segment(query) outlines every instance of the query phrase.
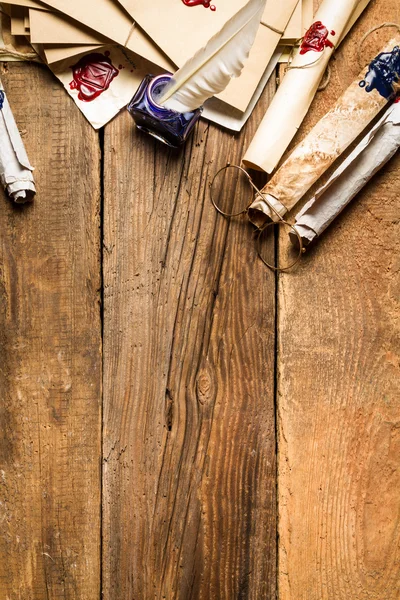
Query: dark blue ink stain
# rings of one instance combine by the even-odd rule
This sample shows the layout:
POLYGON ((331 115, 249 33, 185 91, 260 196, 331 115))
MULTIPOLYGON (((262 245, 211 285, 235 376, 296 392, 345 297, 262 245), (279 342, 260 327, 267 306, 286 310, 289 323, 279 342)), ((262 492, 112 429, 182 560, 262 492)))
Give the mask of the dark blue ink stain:
POLYGON ((0 92, 0 111, 3 107, 4 102, 5 94, 1 89, 0 92))
POLYGON ((376 58, 371 61, 368 71, 364 79, 358 84, 363 88, 365 87, 367 92, 370 92, 376 89, 382 97, 389 99, 395 94, 394 83, 398 82, 400 78, 400 49, 397 45, 392 52, 383 53, 379 54, 376 58))

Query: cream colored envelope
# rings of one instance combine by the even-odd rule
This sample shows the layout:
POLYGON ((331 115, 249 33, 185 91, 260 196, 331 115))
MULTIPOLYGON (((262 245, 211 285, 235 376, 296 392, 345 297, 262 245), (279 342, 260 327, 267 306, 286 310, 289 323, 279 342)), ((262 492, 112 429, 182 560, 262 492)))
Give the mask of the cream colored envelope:
POLYGON ((297 5, 289 22, 281 39, 280 43, 283 44, 287 43, 289 41, 293 41, 297 40, 301 38, 303 34, 303 0, 300 0, 297 5))
MULTIPOLYGON (((137 0, 122 0, 126 3, 136 3, 141 12, 152 25, 150 35, 154 36, 153 27, 162 33, 166 46, 172 46, 172 50, 168 55, 178 66, 186 61, 216 32, 221 28, 224 22, 245 4, 247 0, 214 0, 219 3, 215 12, 205 9, 201 6, 187 7, 179 0, 172 10, 164 1, 156 0, 156 6, 137 0), (178 20, 179 28, 175 23, 172 33, 168 29, 168 22, 165 22, 164 13, 181 14, 185 19, 178 20), (200 22, 211 23, 214 27, 201 27, 200 22), (184 36, 184 31, 190 31, 184 36)), ((71 0, 67 3, 63 0, 46 0, 51 7, 63 11, 81 23, 123 45, 168 70, 174 71, 174 66, 139 28, 132 29, 133 21, 114 0, 71 0)), ((242 112, 246 110, 249 104, 281 37, 277 31, 283 32, 289 23, 297 4, 298 0, 267 0, 263 21, 251 53, 240 78, 233 80, 219 98, 242 112)), ((81 41, 75 37, 68 39, 62 36, 58 28, 54 28, 53 39, 61 39, 80 46, 81 41)), ((36 20, 32 32, 35 40, 46 39, 41 32, 39 37, 36 20)), ((46 20, 46 16, 36 14, 36 19, 46 20)), ((159 39, 155 38, 156 44, 162 44, 159 39)), ((18 0, 22 2, 29 2, 33 0, 18 0)), ((55 49, 57 53, 66 49, 55 49)), ((46 55, 50 61, 50 50, 46 55)), ((58 24, 62 27, 62 18, 58 24)), ((71 47, 68 51, 76 51, 71 47)))
POLYGON ((260 26, 253 46, 241 74, 238 78, 233 78, 225 90, 216 97, 242 112, 245 112, 269 63, 275 51, 280 38, 278 34, 264 26, 260 26))
POLYGON ((302 37, 313 23, 314 11, 314 0, 303 0, 302 15, 302 37))
MULTIPOLYGON (((314 12, 314 0, 302 0, 302 23, 301 32, 299 36, 295 39, 287 40, 283 36, 280 42, 280 48, 282 51, 279 61, 279 63, 287 63, 289 60, 293 52, 293 47, 297 41, 299 41, 305 34, 311 26, 313 22, 314 12)), ((290 25, 289 22, 288 29, 290 25)))
MULTIPOLYGON (((119 3, 113 0, 47 0, 46 5, 65 14, 113 41, 135 52, 141 56, 167 70, 174 70, 174 66, 145 33, 140 28, 135 26, 134 20, 127 14, 119 3)), ((30 5, 33 0, 17 0, 18 4, 30 5)), ((33 8, 37 8, 40 3, 35 2, 33 8)), ((14 0, 10 0, 6 3, 15 4, 14 0)))
MULTIPOLYGON (((216 34, 231 17, 246 4, 248 0, 214 0, 213 4, 217 7, 215 11, 199 6, 188 7, 180 0, 169 1, 163 0, 153 0, 149 2, 141 0, 119 0, 129 13, 176 64, 180 66, 199 49, 204 46, 211 37, 216 34)), ((271 26, 283 33, 299 0, 267 0, 262 22, 265 26, 271 26)))
MULTIPOLYGON (((142 0, 120 0, 124 7, 174 63, 181 66, 216 33, 221 29, 225 22, 246 4, 248 0, 213 0, 216 7, 214 12, 201 6, 188 7, 180 0, 154 0, 150 3, 142 0)), ((248 60, 240 77, 232 80, 227 88, 218 98, 243 112, 246 110, 297 5, 298 0, 267 0, 262 24, 248 60)))
POLYGON ((20 35, 25 35, 26 33, 25 28, 25 24, 26 8, 18 6, 11 6, 11 33, 13 36, 20 35))
POLYGON ((2 0, 2 4, 6 4, 18 6, 22 6, 30 8, 35 8, 43 10, 48 10, 48 9, 45 5, 38 1, 34 0, 5 0, 3 3, 3 0, 2 0))
POLYGON ((46 62, 50 65, 56 63, 72 58, 84 53, 90 52, 94 52, 102 48, 102 46, 96 45, 43 45, 43 50, 45 57, 46 62))
MULTIPOLYGON (((80 57, 75 57, 70 60, 52 66, 52 70, 61 82, 80 110, 90 122, 94 128, 98 129, 106 124, 128 104, 143 79, 152 67, 148 62, 140 57, 129 54, 123 48, 114 45, 104 47, 101 52, 107 51, 108 58, 116 75, 110 81, 104 92, 90 100, 81 98, 79 86, 70 85, 73 80, 73 66, 78 63, 80 57)), ((132 119, 132 129, 134 124, 132 119)))
POLYGON ((110 43, 109 39, 84 26, 63 14, 55 12, 45 11, 34 9, 29 9, 30 31, 31 42, 36 43, 56 44, 99 45, 110 43))
POLYGON ((265 87, 268 81, 272 75, 279 60, 280 55, 280 51, 276 51, 273 56, 251 100, 247 109, 244 113, 230 106, 216 98, 211 98, 205 103, 202 117, 226 128, 237 132, 241 130, 249 118, 265 87))
POLYGON ((286 1, 277 4, 277 0, 267 0, 266 6, 263 17, 263 23, 260 27, 254 44, 244 68, 240 77, 232 80, 224 92, 223 92, 216 97, 244 113, 247 109, 262 77, 271 60, 274 53, 281 38, 280 34, 273 30, 284 31, 290 19, 297 4, 297 0, 286 1), (265 25, 267 22, 273 29, 265 25))
MULTIPOLYGON (((188 7, 180 0, 119 0, 132 17, 150 36, 154 41, 176 65, 181 66, 198 50, 204 46, 212 36, 216 34, 231 17, 246 4, 248 0, 213 0, 212 4, 216 6, 215 11, 199 6, 188 7)), ((284 2, 287 0, 277 0, 277 2, 284 2)))

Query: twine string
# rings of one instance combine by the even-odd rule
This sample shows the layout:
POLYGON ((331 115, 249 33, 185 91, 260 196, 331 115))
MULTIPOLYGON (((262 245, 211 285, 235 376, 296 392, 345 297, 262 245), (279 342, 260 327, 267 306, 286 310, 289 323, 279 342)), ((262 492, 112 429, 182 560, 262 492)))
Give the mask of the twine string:
POLYGON ((375 32, 384 28, 396 28, 400 33, 400 24, 391 22, 386 22, 374 27, 367 31, 361 39, 358 48, 358 61, 361 68, 365 66, 364 62, 362 60, 361 51, 363 45, 370 35, 375 32))
POLYGON ((124 44, 125 48, 126 47, 136 27, 136 23, 134 20, 130 29, 126 40, 124 44))
POLYGON ((6 47, 2 47, 1 49, 0 47, 0 56, 9 56, 13 58, 16 58, 22 61, 30 61, 38 58, 38 54, 33 52, 29 53, 25 53, 19 52, 15 50, 7 49, 6 47))
POLYGON ((266 23, 262 22, 263 25, 272 31, 280 35, 281 37, 284 33, 284 31, 282 31, 274 27, 273 26, 266 23))
MULTIPOLYGON (((368 30, 362 37, 358 46, 358 60, 359 64, 364 66, 361 55, 361 51, 364 44, 371 34, 384 28, 396 28, 400 33, 400 24, 392 22, 385 22, 368 30)), ((313 62, 302 65, 298 65, 294 66, 291 64, 294 58, 294 51, 301 46, 304 38, 300 38, 292 48, 288 61, 288 65, 285 71, 286 72, 292 69, 305 69, 315 65, 323 58, 323 53, 313 62)), ((330 82, 331 74, 330 66, 328 65, 326 73, 325 81, 322 82, 317 91, 322 91, 326 89, 330 82)), ((337 49, 334 45, 334 51, 337 49)))
MULTIPOLYGON (((303 65, 297 65, 293 66, 292 63, 294 59, 294 53, 296 49, 300 48, 304 40, 304 36, 298 39, 292 48, 290 54, 289 53, 288 65, 286 69, 286 72, 293 69, 300 69, 300 70, 304 69, 309 68, 320 62, 322 60, 324 53, 326 49, 326 46, 320 54, 318 58, 310 63, 307 63, 303 65)), ((333 44, 333 53, 336 49, 336 46, 333 44)))
MULTIPOLYGON (((294 58, 294 53, 295 49, 301 47, 304 37, 297 40, 294 46, 293 46, 289 55, 288 64, 287 68, 285 69, 285 73, 293 69, 304 69, 309 68, 319 63, 319 62, 323 57, 324 50, 317 59, 309 63, 302 65, 293 66, 292 62, 294 58)), ((317 91, 321 91, 325 90, 328 86, 330 82, 331 78, 331 71, 328 63, 326 72, 325 79, 320 85, 317 91)), ((336 51, 336 46, 334 46, 333 51, 336 51)))

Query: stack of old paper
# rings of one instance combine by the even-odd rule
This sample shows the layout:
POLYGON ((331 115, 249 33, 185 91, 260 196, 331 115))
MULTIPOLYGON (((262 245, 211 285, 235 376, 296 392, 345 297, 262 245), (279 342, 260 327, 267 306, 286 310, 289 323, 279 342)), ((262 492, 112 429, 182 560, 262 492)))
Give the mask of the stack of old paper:
MULTIPOLYGON (((44 62, 48 64, 93 126, 97 128, 105 124, 123 107, 128 103, 146 73, 173 72, 181 66, 245 4, 247 0, 214 0, 216 11, 201 5, 188 6, 181 0, 119 0, 9 0, 1 3, 1 9, 9 15, 12 35, 26 38, 44 62)), ((224 92, 207 106, 203 116, 234 130, 240 130, 249 115, 285 48, 303 36, 312 21, 312 0, 268 0, 256 40, 241 76, 233 80, 224 92)))

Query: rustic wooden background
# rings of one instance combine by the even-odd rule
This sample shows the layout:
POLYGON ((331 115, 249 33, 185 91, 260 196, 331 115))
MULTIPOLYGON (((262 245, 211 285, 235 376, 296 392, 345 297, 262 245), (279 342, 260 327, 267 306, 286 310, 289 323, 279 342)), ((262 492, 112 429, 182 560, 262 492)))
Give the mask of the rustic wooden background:
MULTIPOLYGON (((35 170, 38 193, 32 206, 16 207, 0 193, 0 600, 218 600, 398 600, 400 596, 400 357, 400 295, 399 222, 400 156, 395 157, 335 223, 295 271, 275 277, 255 257, 253 228, 243 220, 227 222, 216 215, 208 196, 210 178, 224 161, 239 161, 276 89, 273 77, 243 134, 234 136, 202 121, 184 151, 174 153, 136 131, 128 114, 123 113, 98 134, 94 132, 51 74, 41 65, 2 64, 1 75, 35 170)), ((383 21, 400 22, 399 0, 374 0, 332 62, 331 83, 317 98, 299 136, 308 131, 360 71, 355 54, 364 31, 383 21)), ((373 57, 388 30, 372 35, 362 53, 373 57)))

